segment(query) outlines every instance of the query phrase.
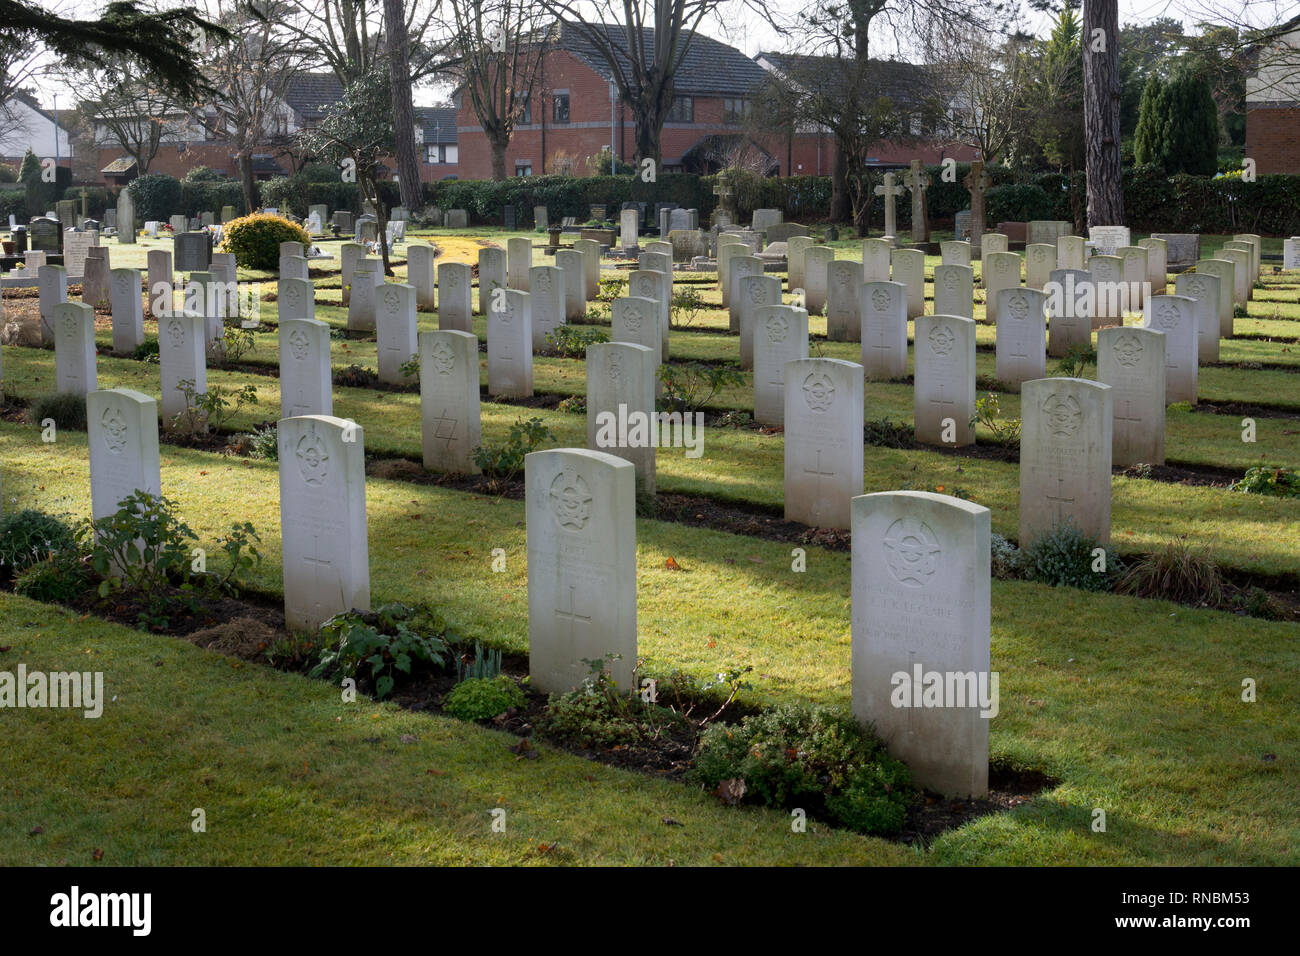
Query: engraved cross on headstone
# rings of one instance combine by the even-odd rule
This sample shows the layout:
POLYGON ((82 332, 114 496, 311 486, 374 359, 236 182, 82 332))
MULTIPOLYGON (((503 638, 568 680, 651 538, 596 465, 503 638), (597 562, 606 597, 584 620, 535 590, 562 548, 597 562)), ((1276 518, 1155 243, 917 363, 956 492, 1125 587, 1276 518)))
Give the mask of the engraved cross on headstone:
POLYGON ((894 172, 885 172, 882 184, 874 187, 874 194, 884 198, 885 238, 892 243, 896 236, 896 220, 895 197, 902 195, 904 191, 902 186, 896 184, 894 172))
POLYGON ((823 471, 820 463, 821 449, 819 448, 816 454, 816 465, 813 469, 803 468, 803 474, 815 476, 814 494, 817 505, 813 513, 819 515, 822 511, 822 501, 821 478, 826 477, 835 477, 836 471, 823 471))
POLYGON ((955 400, 950 399, 946 400, 943 398, 945 386, 942 382, 939 385, 940 398, 931 398, 930 403, 940 407, 942 413, 945 405, 951 409, 955 409, 955 400))
POLYGON ((1141 423, 1144 420, 1139 416, 1131 416, 1130 411, 1131 401, 1125 398, 1124 403, 1124 415, 1115 414, 1115 420, 1119 422, 1141 423))
MULTIPOLYGON (((314 606, 319 616, 322 612, 323 605, 321 600, 322 590, 320 576, 321 568, 332 568, 332 561, 326 560, 319 556, 319 537, 313 534, 313 547, 311 556, 304 555, 302 560, 313 568, 313 586, 314 606)), ((340 588, 340 598, 342 596, 340 588)))
POLYGON ((1064 505, 1074 503, 1076 499, 1073 497, 1064 497, 1063 490, 1064 477, 1058 477, 1058 490, 1056 495, 1046 495, 1047 500, 1054 503, 1056 510, 1056 515, 1054 524, 1059 525, 1063 524, 1064 520, 1064 505))
POLYGON ((575 636, 574 627, 579 622, 590 625, 592 616, 577 613, 575 596, 576 588, 573 584, 568 589, 568 595, 567 610, 563 610, 557 606, 554 612, 556 617, 566 620, 568 625, 568 635, 571 640, 575 636))

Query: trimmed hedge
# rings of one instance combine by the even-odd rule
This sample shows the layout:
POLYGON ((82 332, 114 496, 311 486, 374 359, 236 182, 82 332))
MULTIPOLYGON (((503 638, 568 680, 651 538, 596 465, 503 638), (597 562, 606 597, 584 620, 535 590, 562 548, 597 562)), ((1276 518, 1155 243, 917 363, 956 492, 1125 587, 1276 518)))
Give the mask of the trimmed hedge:
POLYGON ((136 217, 140 222, 151 221, 167 222, 172 215, 180 214, 183 193, 180 181, 170 175, 159 173, 150 173, 134 179, 127 187, 134 202, 136 217))
POLYGON ((1151 231, 1217 233, 1253 232, 1265 235, 1295 235, 1300 232, 1300 175, 1259 175, 1253 183, 1243 182, 1240 177, 1226 176, 1218 178, 1184 175, 1165 177, 1158 167, 1148 165, 1124 169, 1123 174, 1126 219, 1133 228, 1151 231))
POLYGON ((715 204, 711 180, 694 175, 676 173, 659 175, 656 182, 646 183, 633 176, 602 176, 582 177, 548 176, 516 177, 501 181, 447 180, 423 184, 423 193, 427 204, 445 209, 462 208, 468 210, 470 221, 482 224, 500 224, 504 207, 510 203, 522 207, 527 221, 534 206, 545 205, 552 222, 569 215, 586 222, 590 205, 605 205, 615 211, 625 202, 639 201, 648 203, 673 202, 684 208, 698 208, 702 222, 706 222, 715 204))

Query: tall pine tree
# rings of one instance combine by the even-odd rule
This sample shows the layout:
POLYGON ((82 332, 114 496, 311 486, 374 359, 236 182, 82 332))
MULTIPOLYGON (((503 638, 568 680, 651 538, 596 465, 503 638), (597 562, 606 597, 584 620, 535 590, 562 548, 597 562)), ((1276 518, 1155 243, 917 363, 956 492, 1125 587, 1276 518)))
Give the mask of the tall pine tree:
POLYGON ((1183 67, 1167 83, 1154 76, 1149 79, 1143 92, 1134 142, 1134 158, 1139 164, 1150 163, 1160 166, 1167 175, 1181 174, 1210 175, 1216 171, 1219 137, 1218 114, 1209 83, 1205 76, 1183 67))

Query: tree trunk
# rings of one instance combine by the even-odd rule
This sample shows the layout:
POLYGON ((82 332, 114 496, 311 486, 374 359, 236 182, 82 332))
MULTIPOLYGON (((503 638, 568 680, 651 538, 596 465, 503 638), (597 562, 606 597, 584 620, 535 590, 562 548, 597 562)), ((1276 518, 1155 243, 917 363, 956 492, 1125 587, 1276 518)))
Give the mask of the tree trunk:
POLYGON ((1120 85, 1118 61, 1119 44, 1117 0, 1085 0, 1083 31, 1084 55, 1084 107, 1088 225, 1123 225, 1124 217, 1120 151, 1120 85))
POLYGON ((414 121, 409 64, 409 42, 405 20, 403 0, 383 0, 384 14, 388 35, 389 72, 392 97, 393 120, 400 193, 403 206, 413 213, 423 208, 419 162, 414 132, 414 121))
POLYGON ((377 180, 367 176, 364 182, 363 189, 363 199, 368 199, 373 203, 376 213, 377 242, 379 246, 381 260, 384 275, 390 277, 394 275, 389 259, 388 251, 387 230, 388 219, 379 193, 377 180), (370 196, 364 195, 368 188, 370 196))
POLYGON ((251 149, 239 152, 238 159, 243 196, 246 208, 246 214, 251 214, 259 208, 260 204, 259 192, 253 172, 253 161, 251 149))
POLYGON ((507 178, 506 169, 506 152, 509 141, 509 136, 493 136, 489 135, 491 152, 492 180, 497 181, 503 181, 507 178))
POLYGON ((833 139, 831 163, 831 194, 829 218, 832 222, 841 223, 849 222, 852 217, 852 204, 848 186, 847 167, 847 157, 837 134, 833 139))

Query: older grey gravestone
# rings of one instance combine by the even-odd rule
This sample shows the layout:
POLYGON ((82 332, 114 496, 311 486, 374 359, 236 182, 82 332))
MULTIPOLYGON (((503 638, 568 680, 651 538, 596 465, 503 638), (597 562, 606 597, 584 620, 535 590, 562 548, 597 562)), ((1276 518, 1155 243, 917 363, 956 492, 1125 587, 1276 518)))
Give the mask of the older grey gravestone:
POLYGON ((509 288, 524 291, 529 291, 529 278, 532 265, 532 241, 527 237, 515 237, 507 240, 507 283, 509 288))
POLYGON ((55 390, 59 393, 83 394, 97 389, 96 352, 94 333, 94 313, 92 307, 83 303, 65 302, 54 305, 55 347, 55 390))
POLYGON ((1029 222, 1026 235, 1027 244, 1048 244, 1054 247, 1058 238, 1069 234, 1073 224, 1067 221, 1052 221, 1038 220, 1029 222))
POLYGON ((924 253, 916 249, 896 249, 891 252, 892 281, 903 284, 907 291, 906 297, 907 315, 911 318, 924 314, 924 253))
POLYGON ((62 265, 43 265, 37 270, 38 282, 39 308, 42 346, 52 346, 56 343, 55 322, 56 307, 67 302, 67 271, 62 265))
POLYGON ((407 280, 416 290, 417 308, 426 311, 433 311, 436 306, 434 261, 434 249, 426 243, 414 242, 407 248, 407 280))
POLYGON ((1163 332, 1148 328, 1116 326, 1099 330, 1097 338, 1097 380, 1112 389, 1112 465, 1122 467, 1137 464, 1163 465, 1165 461, 1165 352, 1167 338, 1163 332))
POLYGON ((1194 309, 1198 343, 1198 364, 1219 362, 1219 279, 1212 275, 1195 272, 1184 272, 1175 278, 1175 294, 1182 296, 1188 296, 1197 302, 1194 309))
POLYGON ((754 364, 754 418, 758 423, 768 425, 784 425, 785 387, 785 368, 788 361, 809 357, 808 311, 792 306, 760 306, 755 309, 753 336, 754 364))
POLYGON ((417 341, 416 298, 415 288, 408 284, 386 283, 378 289, 376 317, 376 339, 378 375, 380 381, 389 384, 400 385, 410 380, 403 372, 402 366, 417 359, 418 346, 417 341))
POLYGON ((541 693, 563 693, 580 686, 592 674, 586 661, 605 660, 607 672, 620 690, 631 691, 637 659, 636 585, 635 468, 630 462, 602 452, 577 449, 556 449, 531 453, 525 458, 530 677, 532 685, 541 693))
POLYGON ((139 270, 132 268, 111 269, 110 280, 110 290, 113 332, 113 351, 119 354, 131 353, 144 343, 142 287, 142 279, 139 270))
POLYGON ((478 339, 473 333, 456 330, 440 330, 419 333, 421 412, 424 468, 456 474, 479 474, 479 469, 473 460, 473 450, 481 444, 478 339))
POLYGON ((367 257, 356 262, 351 275, 351 288, 348 305, 347 324, 348 331, 375 331, 377 285, 382 282, 382 263, 379 259, 367 257))
POLYGON ((801 358, 787 362, 784 371, 784 514, 786 521, 798 521, 813 527, 849 529, 851 522, 851 500, 863 491, 864 368, 856 363, 826 358, 801 358))
POLYGON ((479 312, 484 315, 488 314, 495 289, 507 289, 507 270, 506 251, 498 247, 486 247, 480 250, 478 258, 479 278, 479 312))
POLYGON ((336 210, 332 215, 331 219, 332 225, 337 226, 341 233, 346 234, 354 234, 355 230, 355 223, 354 214, 348 210, 336 210))
POLYGON ((1195 405, 1198 399, 1198 302, 1190 297, 1178 295, 1153 295, 1145 305, 1142 325, 1165 333, 1165 403, 1185 402, 1195 405))
POLYGON ((551 348, 546 337, 564 324, 563 291, 563 273, 559 268, 552 266, 534 266, 529 269, 529 283, 534 353, 551 348))
POLYGON ((489 300, 486 325, 488 364, 488 391, 491 396, 504 398, 527 398, 533 394, 532 333, 530 293, 507 289, 500 291, 489 300))
POLYGON ((1106 545, 1110 534, 1113 398, 1109 386, 1081 379, 1056 377, 1024 382, 1021 394, 1022 434, 1020 455, 1019 546, 1027 549, 1039 536, 1070 521, 1079 530, 1106 545))
POLYGON ((920 316, 916 321, 914 388, 914 429, 917 442, 950 447, 962 447, 976 443, 971 420, 975 413, 976 374, 975 365, 976 325, 972 319, 953 315, 920 316))
POLYGON ((997 380, 1013 388, 1019 384, 1046 376, 1046 297, 1041 291, 1025 288, 1011 288, 998 291, 998 317, 995 345, 995 373, 997 380))
MULTIPOLYGON (((999 298, 998 294, 1001 290, 1019 288, 1021 278, 1021 257, 1014 253, 994 251, 990 252, 986 246, 982 260, 982 283, 986 291, 986 321, 996 324, 998 320, 999 298)), ((984 237, 986 244, 993 234, 984 237)))
POLYGON ((171 316, 159 320, 159 360, 161 391, 161 410, 164 427, 172 428, 182 424, 175 421, 176 417, 185 413, 190 406, 181 383, 188 382, 196 395, 207 393, 206 370, 207 341, 205 315, 180 310, 171 316))
POLYGON ((97 309, 111 307, 110 275, 111 267, 108 248, 96 245, 88 249, 83 268, 82 301, 97 309))
POLYGON ((555 265, 563 273, 564 296, 564 313, 567 321, 583 318, 586 314, 585 281, 586 267, 582 253, 571 249, 559 249, 555 255, 555 265))
POLYGON ((973 319, 974 303, 974 274, 971 266, 960 264, 945 264, 934 267, 934 314, 956 316, 973 319))
POLYGON ((96 244, 97 238, 91 233, 65 232, 64 236, 63 247, 64 266, 68 269, 69 278, 81 281, 84 277, 86 259, 91 248, 96 244))
POLYGON ((639 227, 640 213, 638 209, 625 209, 620 212, 620 230, 619 239, 620 245, 625 252, 635 252, 639 247, 639 227))
MULTIPOLYGON (((309 209, 308 218, 310 219, 314 217, 321 226, 329 220, 329 213, 327 204, 310 204, 309 209)), ((318 231, 323 231, 323 228, 318 231)))
POLYGON ((861 302, 860 309, 862 330, 861 345, 862 365, 867 376, 873 379, 892 379, 905 377, 907 358, 907 328, 906 287, 897 282, 876 281, 863 283, 861 287, 861 302))
POLYGON ((150 249, 147 255, 148 286, 147 311, 153 317, 170 314, 174 308, 174 274, 172 266, 172 253, 166 250, 150 249))
POLYGON ((875 195, 883 197, 884 211, 884 226, 885 236, 892 244, 897 236, 895 199, 903 194, 904 190, 903 185, 897 185, 895 181, 896 177, 893 172, 885 172, 882 184, 876 185, 873 191, 875 195))
POLYGON ((41 251, 50 254, 58 254, 62 248, 62 242, 63 234, 59 222, 55 219, 44 217, 34 217, 28 225, 29 244, 32 251, 41 251))
POLYGON ((183 215, 172 215, 168 221, 175 237, 188 231, 188 218, 183 215))
POLYGON ((753 351, 755 316, 758 308, 768 305, 781 305, 781 281, 774 276, 754 275, 741 279, 732 306, 739 314, 740 368, 744 370, 753 370, 753 351))
POLYGON ((1154 233, 1150 238, 1163 240, 1166 244, 1166 264, 1169 269, 1185 269, 1193 267, 1200 257, 1200 235, 1195 233, 1185 234, 1168 234, 1154 233))
POLYGON ((60 200, 55 203, 56 217, 59 221, 65 230, 73 228, 77 226, 77 207, 75 201, 71 200, 60 200))
POLYGON ((439 329, 472 332, 472 268, 467 263, 441 263, 437 268, 438 296, 438 319, 439 329))
POLYGON ((176 270, 181 272, 208 271, 211 261, 211 244, 209 236, 206 232, 181 232, 173 237, 173 256, 176 270))
POLYGON ((135 205, 128 189, 124 188, 118 194, 116 205, 116 217, 117 237, 119 244, 134 244, 136 240, 136 228, 135 205))
POLYGON ((369 611, 370 599, 368 541, 365 490, 364 434, 362 427, 352 421, 324 415, 306 415, 282 419, 277 423, 285 622, 291 631, 313 633, 330 617, 351 610, 369 611))
POLYGON ((893 754, 907 763, 918 785, 952 798, 983 797, 988 791, 989 720, 997 713, 997 675, 991 672, 990 510, 965 500, 928 492, 897 491, 855 496, 852 506, 852 708, 855 719, 871 725, 893 754), (922 686, 933 680, 955 692, 954 698, 932 702, 922 698, 922 686))
POLYGON ((655 369, 658 363, 658 354, 646 346, 622 342, 595 343, 587 348, 587 444, 590 449, 604 452, 627 460, 635 466, 638 492, 654 494, 656 449, 654 436, 657 426, 654 398, 655 369))
POLYGON ((155 495, 161 494, 157 401, 129 388, 90 391, 86 396, 89 464, 93 518, 97 520, 115 514, 123 500, 139 491, 155 495))
POLYGON ((826 310, 828 340, 856 342, 861 340, 862 327, 860 311, 861 271, 859 264, 850 260, 833 260, 828 266, 827 305, 826 310))
POLYGON ((862 239, 862 280, 867 282, 878 281, 890 281, 890 275, 892 247, 886 240, 877 238, 862 239))
POLYGON ((223 225, 230 222, 238 217, 238 213, 233 205, 224 205, 221 210, 221 221, 223 225))
POLYGON ((549 222, 548 210, 546 206, 533 206, 534 224, 534 229, 545 232, 548 228, 549 222))
POLYGON ((286 256, 305 257, 306 253, 303 243, 295 241, 283 241, 279 243, 279 256, 282 260, 286 256))
POLYGON ((279 321, 278 332, 281 417, 286 418, 307 415, 320 415, 329 416, 333 414, 330 354, 330 326, 313 318, 286 318, 282 315, 279 321))
POLYGON ((377 242, 378 237, 378 224, 377 219, 363 214, 356 221, 353 237, 354 241, 364 245, 377 242))
POLYGON ((1089 349, 1092 344, 1092 276, 1087 270, 1060 269, 1051 271, 1045 290, 1048 321, 1048 335, 1047 354, 1052 357, 1064 357, 1071 348, 1089 349))

